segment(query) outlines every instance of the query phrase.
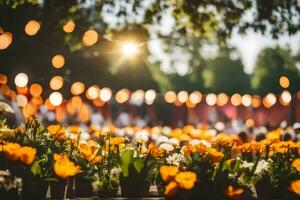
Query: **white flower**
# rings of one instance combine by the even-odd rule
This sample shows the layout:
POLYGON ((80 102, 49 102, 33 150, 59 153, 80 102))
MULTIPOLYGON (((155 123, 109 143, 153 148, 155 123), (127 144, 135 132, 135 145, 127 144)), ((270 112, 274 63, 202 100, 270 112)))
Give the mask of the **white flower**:
POLYGON ((121 173, 121 169, 116 167, 115 167, 111 169, 110 173, 111 177, 119 177, 120 173, 121 173))
POLYGON ((145 130, 137 132, 135 136, 135 140, 138 141, 145 142, 146 143, 149 139, 149 133, 145 130))
POLYGON ((170 138, 168 142, 169 143, 175 146, 179 146, 180 142, 177 138, 170 138))
POLYGON ((268 161, 264 160, 260 160, 257 165, 255 172, 256 175, 260 175, 263 171, 267 171, 269 169, 270 163, 268 161))
POLYGON ((254 163, 245 161, 242 161, 240 165, 241 168, 247 168, 252 169, 254 165, 254 163))
POLYGON ((173 151, 174 150, 174 146, 170 144, 167 143, 163 143, 158 146, 163 149, 167 152, 173 151))
POLYGON ((163 143, 167 143, 169 139, 168 138, 167 136, 159 136, 156 141, 156 143, 157 145, 163 143))
POLYGON ((187 160, 185 158, 182 154, 176 153, 174 153, 174 154, 167 157, 166 160, 169 165, 173 165, 178 166, 181 164, 179 163, 183 163, 187 160))
POLYGON ((0 102, 0 111, 5 112, 14 113, 13 109, 6 103, 2 102, 0 102))

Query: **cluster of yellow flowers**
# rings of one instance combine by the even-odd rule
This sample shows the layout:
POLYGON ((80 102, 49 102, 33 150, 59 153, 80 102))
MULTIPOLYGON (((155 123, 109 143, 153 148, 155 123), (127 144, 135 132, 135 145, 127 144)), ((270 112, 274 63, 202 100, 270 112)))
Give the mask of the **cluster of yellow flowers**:
POLYGON ((26 146, 20 147, 22 146, 17 143, 7 143, 0 146, 0 152, 2 151, 4 154, 6 159, 12 161, 18 161, 18 160, 26 165, 31 165, 33 162, 36 156, 37 150, 34 148, 26 146))
POLYGON ((76 166, 75 166, 74 162, 70 161, 66 154, 54 154, 54 159, 55 161, 53 169, 54 169, 55 174, 59 177, 63 179, 65 179, 71 176, 73 176, 79 173, 80 171, 80 167, 76 166))
POLYGON ((165 188, 164 194, 166 197, 170 197, 176 195, 179 191, 180 189, 191 190, 194 186, 195 182, 197 181, 197 177, 196 173, 188 171, 179 171, 178 167, 174 166, 161 166, 160 169, 160 174, 163 180, 163 181, 168 183, 165 188))

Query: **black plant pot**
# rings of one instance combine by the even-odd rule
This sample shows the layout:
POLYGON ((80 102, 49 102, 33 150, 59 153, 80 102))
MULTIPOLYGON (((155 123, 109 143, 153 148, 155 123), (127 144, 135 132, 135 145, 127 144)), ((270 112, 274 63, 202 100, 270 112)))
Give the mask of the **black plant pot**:
POLYGON ((286 195, 287 191, 286 187, 275 187, 277 188, 272 187, 270 182, 265 180, 261 181, 258 181, 256 185, 255 186, 256 191, 257 195, 257 199, 260 200, 269 200, 280 199, 284 199, 285 195, 286 195))
POLYGON ((11 200, 19 200, 20 198, 19 194, 18 194, 17 190, 14 189, 14 190, 7 191, 3 189, 0 189, 0 199, 11 200))
POLYGON ((63 199, 65 198, 66 188, 66 187, 68 180, 60 180, 56 182, 52 182, 48 185, 50 185, 50 193, 51 199, 63 199))
POLYGON ((27 179, 23 179, 23 185, 22 189, 21 196, 23 200, 42 200, 46 199, 47 192, 48 188, 48 183, 43 180, 39 178, 32 178, 31 180, 27 179))
POLYGON ((120 184, 121 186, 121 194, 123 197, 136 198, 141 197, 145 197, 149 196, 149 193, 150 183, 146 181, 144 181, 126 178, 121 178, 120 184))
POLYGON ((79 176, 77 177, 75 177, 75 193, 76 197, 89 197, 93 196, 93 190, 91 181, 79 176))
POLYGON ((98 196, 101 198, 111 198, 116 197, 118 192, 118 188, 111 190, 107 190, 99 191, 98 196))

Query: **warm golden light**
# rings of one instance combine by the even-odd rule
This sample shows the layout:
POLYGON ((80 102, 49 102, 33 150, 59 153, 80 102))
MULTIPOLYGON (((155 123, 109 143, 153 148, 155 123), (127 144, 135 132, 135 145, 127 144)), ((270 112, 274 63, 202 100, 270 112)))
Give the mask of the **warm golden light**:
POLYGON ((50 103, 54 106, 58 106, 61 105, 62 101, 63 101, 63 97, 61 93, 56 91, 57 92, 52 92, 49 97, 49 99, 50 103))
POLYGON ((27 74, 23 73, 20 73, 16 75, 15 80, 15 85, 18 87, 25 87, 28 83, 28 78, 27 74))
POLYGON ((285 106, 289 105, 290 101, 291 103, 292 97, 289 91, 285 90, 284 90, 281 95, 279 101, 280 99, 280 103, 285 106))
POLYGON ((25 27, 25 33, 30 36, 33 36, 37 34, 37 33, 40 29, 40 23, 34 20, 30 20, 30 22, 29 20, 25 27))
POLYGON ((89 30, 85 32, 83 36, 82 41, 84 46, 91 46, 95 44, 98 40, 98 33, 94 30, 89 30))
POLYGON ((206 103, 210 106, 212 106, 216 104, 217 100, 217 96, 215 94, 211 93, 209 93, 208 95, 207 93, 206 99, 206 103))
POLYGON ((201 102, 202 98, 202 94, 198 91, 196 91, 192 92, 189 96, 189 99, 191 103, 195 104, 195 105, 201 102))
POLYGON ((0 35, 0 50, 6 49, 11 44, 13 39, 13 35, 9 32, 6 32, 0 35))
POLYGON ((108 102, 111 98, 112 94, 112 92, 110 88, 105 87, 101 89, 99 95, 100 99, 104 102, 108 102))
POLYGON ((85 85, 81 82, 74 82, 71 86, 71 93, 74 95, 79 95, 83 93, 85 89, 85 85))
POLYGON ((252 127, 254 126, 254 120, 252 119, 247 119, 245 122, 246 127, 249 127, 247 128, 252 127))
POLYGON ((83 102, 81 97, 79 96, 73 96, 70 101, 72 106, 76 109, 79 109, 81 106, 83 102))
POLYGON ((50 83, 50 88, 53 90, 58 90, 62 88, 63 87, 63 83, 64 83, 63 77, 59 76, 55 76, 51 78, 50 83))
POLYGON ((28 101, 26 96, 21 94, 19 94, 19 96, 18 94, 16 98, 17 104, 19 107, 23 107, 27 105, 28 101))
POLYGON ((139 49, 139 48, 138 44, 137 44, 133 42, 125 42, 124 44, 123 42, 121 49, 122 47, 122 52, 125 56, 129 57, 137 54, 139 49))
POLYGON ((122 89, 118 91, 115 96, 115 101, 116 99, 117 103, 124 103, 128 101, 130 96, 130 91, 127 89, 122 89))
POLYGON ((35 83, 31 85, 29 89, 30 93, 33 97, 37 97, 41 95, 42 91, 43 90, 41 85, 37 83, 35 83))
POLYGON ((285 76, 281 76, 279 80, 279 83, 282 88, 288 88, 290 84, 290 83, 289 79, 285 76))
POLYGON ((237 106, 241 105, 242 101, 241 103, 242 99, 241 101, 242 98, 240 94, 236 93, 232 95, 231 98, 231 103, 233 106, 237 106))
POLYGON ((156 91, 152 89, 150 89, 146 91, 145 94, 145 101, 147 105, 149 105, 153 104, 154 101, 157 95, 156 96, 156 91))
POLYGON ((52 59, 52 66, 55 68, 62 68, 65 64, 65 59, 63 55, 57 54, 59 55, 55 55, 52 59))
POLYGON ((66 24, 63 25, 63 28, 64 32, 69 33, 73 32, 75 28, 75 24, 73 20, 69 20, 66 24))
POLYGON ((169 91, 165 93, 164 98, 167 103, 173 103, 177 100, 177 96, 175 92, 173 91, 169 91))
POLYGON ((243 105, 246 107, 247 107, 251 106, 252 102, 252 96, 248 95, 250 94, 246 94, 244 95, 243 95, 241 100, 243 105))
POLYGON ((264 97, 263 101, 263 105, 267 108, 268 108, 272 107, 275 103, 276 105, 276 100, 277 102, 275 94, 271 93, 269 93, 264 97))
POLYGON ((142 90, 137 90, 133 92, 130 98, 130 103, 136 105, 141 105, 143 103, 144 97, 144 93, 146 93, 142 90))
POLYGON ((0 74, 0 84, 7 84, 7 80, 8 80, 6 75, 1 73, 0 74))
POLYGON ((229 97, 224 93, 220 93, 219 95, 218 93, 217 100, 217 105, 219 106, 223 106, 227 104, 229 97))
POLYGON ((86 92, 86 94, 87 98, 91 100, 96 99, 99 95, 99 87, 95 85, 94 85, 90 87, 89 87, 86 92))
POLYGON ((183 91, 181 91, 178 93, 177 98, 180 103, 184 103, 188 100, 189 96, 187 92, 188 91, 181 90, 183 91))
POLYGON ((252 99, 252 106, 255 108, 257 108, 261 106, 261 98, 259 96, 255 95, 254 95, 252 99))
POLYGON ((50 101, 48 97, 45 101, 45 105, 48 110, 55 110, 55 107, 50 101))

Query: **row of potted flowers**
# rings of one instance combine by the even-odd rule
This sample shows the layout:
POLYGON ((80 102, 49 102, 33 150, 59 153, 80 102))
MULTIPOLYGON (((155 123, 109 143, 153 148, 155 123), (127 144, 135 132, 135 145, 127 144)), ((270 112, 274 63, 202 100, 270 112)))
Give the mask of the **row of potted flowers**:
POLYGON ((161 143, 156 145, 151 139, 148 143, 137 140, 131 141, 124 137, 116 137, 110 132, 96 131, 90 141, 80 141, 80 131, 75 131, 67 134, 64 125, 54 125, 44 128, 35 118, 29 119, 23 128, 10 129, 2 118, 0 125, 0 182, 0 195, 6 199, 45 199, 49 187, 51 198, 58 199, 74 195, 80 197, 89 197, 97 194, 101 197, 111 197, 116 196, 119 188, 121 188, 121 195, 125 197, 148 197, 150 184, 156 185, 159 193, 170 199, 256 199, 271 199, 275 198, 298 199, 300 195, 300 143, 289 141, 281 141, 277 138, 266 139, 259 142, 251 141, 243 143, 236 137, 220 133, 208 142, 203 141, 196 144, 189 144, 185 142, 178 144, 161 143), (72 192, 75 185, 75 194, 72 192))

